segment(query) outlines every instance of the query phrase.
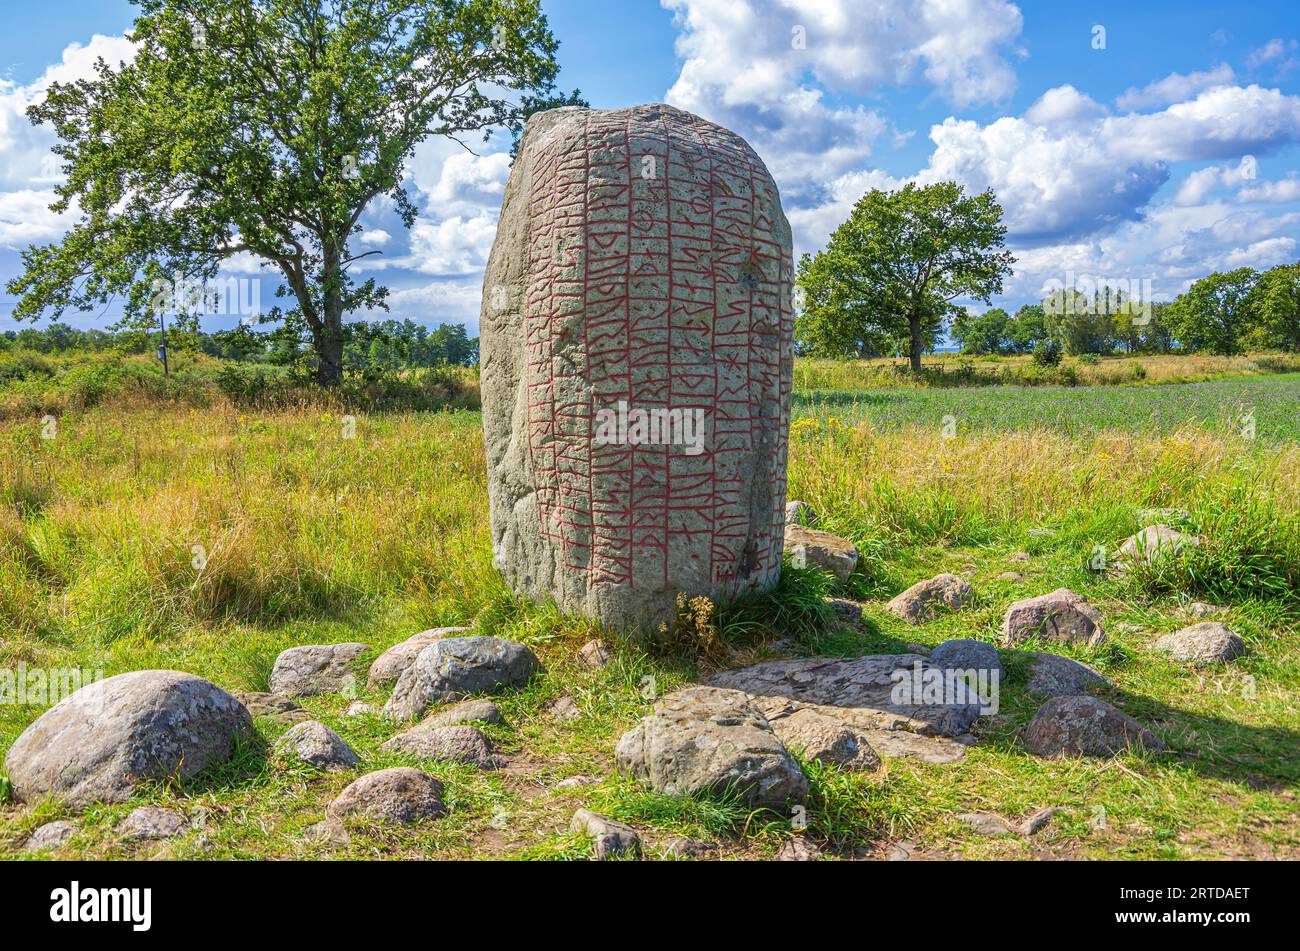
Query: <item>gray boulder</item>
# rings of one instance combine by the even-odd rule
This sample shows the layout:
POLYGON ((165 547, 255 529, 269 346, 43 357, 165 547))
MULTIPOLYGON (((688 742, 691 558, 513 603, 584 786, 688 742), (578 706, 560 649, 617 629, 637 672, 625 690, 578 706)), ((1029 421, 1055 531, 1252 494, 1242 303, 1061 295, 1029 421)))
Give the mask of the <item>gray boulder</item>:
POLYGON ((495 768, 497 764, 490 740, 480 729, 467 725, 444 726, 429 728, 424 723, 416 727, 399 734, 383 744, 382 749, 401 752, 424 758, 450 761, 486 769, 495 768))
POLYGON ((903 620, 913 624, 920 624, 935 617, 944 610, 956 610, 968 604, 973 599, 973 590, 969 583, 956 575, 945 573, 914 584, 888 602, 887 609, 903 620))
POLYGON ((1003 626, 1003 646, 1015 646, 1035 637, 1047 641, 1095 646, 1105 639, 1100 612, 1082 596, 1062 587, 1048 594, 1012 603, 1005 616, 1003 626))
POLYGON ((168 670, 148 670, 118 675, 83 687, 40 716, 19 736, 4 760, 16 800, 27 802, 52 794, 74 808, 98 801, 119 803, 128 799, 140 782, 175 777, 187 778, 227 760, 241 738, 253 735, 252 719, 245 707, 226 691, 194 675, 168 670))
POLYGON ((433 729, 441 727, 477 723, 497 724, 503 721, 502 711, 494 702, 482 699, 474 699, 459 703, 431 714, 422 721, 416 729, 433 729))
POLYGON ((810 529, 798 524, 785 526, 784 545, 797 564, 819 568, 829 571, 842 581, 847 581, 855 569, 859 556, 857 549, 849 540, 825 531, 810 529))
POLYGON ((116 828, 118 834, 128 840, 150 840, 170 838, 181 835, 190 828, 190 823, 184 815, 175 811, 153 806, 142 806, 132 811, 116 828))
POLYGON ((614 627, 653 633, 674 618, 677 593, 721 600, 774 586, 779 579, 793 357, 792 243, 776 185, 751 146, 726 129, 665 104, 606 111, 569 107, 532 114, 512 167, 484 280, 481 326, 483 423, 494 557, 506 580, 519 592, 614 627))
POLYGON ((800 501, 788 501, 785 507, 785 525, 806 525, 812 520, 812 510, 807 504, 800 501))
POLYGON ((499 638, 479 636, 439 640, 423 649, 413 664, 403 672, 384 710, 392 718, 400 720, 418 718, 432 703, 460 699, 474 693, 490 693, 525 684, 540 667, 537 657, 527 646, 499 638))
POLYGON ((671 795, 732 793, 751 807, 783 808, 788 801, 802 801, 809 791, 806 778, 792 756, 788 753, 761 712, 739 691, 700 686, 686 688, 659 700, 653 713, 620 739, 615 754, 617 769, 671 795))
POLYGON ((798 752, 806 759, 833 764, 850 770, 874 770, 880 766, 880 758, 873 749, 865 732, 847 725, 843 721, 812 709, 790 706, 767 717, 778 738, 787 749, 798 752))
POLYGON ((73 822, 66 820, 57 820, 45 824, 37 828, 26 841, 23 847, 26 851, 37 852, 57 849, 62 847, 75 835, 77 828, 73 822))
POLYGON ((1029 691, 1047 697, 1075 696, 1088 694, 1094 690, 1109 686, 1109 681, 1090 667, 1072 659, 1048 653, 1032 653, 1030 662, 1029 691))
POLYGON ((432 776, 410 767, 396 767, 366 774, 349 785, 327 808, 327 816, 338 821, 354 815, 385 824, 410 825, 440 817, 446 810, 442 800, 442 783, 432 776))
POLYGON ((1201 544, 1201 538, 1184 533, 1164 524, 1155 524, 1147 527, 1125 540, 1111 556, 1112 568, 1121 574, 1140 564, 1152 564, 1177 555, 1189 547, 1195 547, 1201 544))
POLYGON ((572 832, 593 837, 593 858, 601 861, 619 858, 638 858, 641 852, 640 838, 634 829, 625 824, 585 809, 578 809, 572 818, 570 828, 572 832))
POLYGON ((1194 665, 1205 665, 1228 662, 1246 653, 1244 641, 1220 621, 1204 621, 1159 638, 1153 644, 1153 650, 1169 653, 1175 660, 1188 662, 1194 665))
POLYGON ((400 676, 414 661, 423 649, 438 640, 448 637, 458 637, 467 633, 472 629, 467 627, 443 627, 418 633, 383 652, 371 665, 368 676, 368 686, 372 689, 381 689, 389 687, 396 683, 400 676))
POLYGON ((286 758, 294 759, 316 768, 330 771, 354 768, 361 763, 360 758, 337 733, 318 721, 306 721, 291 728, 275 744, 275 751, 286 758))
POLYGON ((999 683, 1003 675, 1003 669, 997 648, 988 643, 972 639, 953 639, 944 642, 933 648, 928 658, 930 666, 945 670, 985 670, 996 673, 999 683))
POLYGON ((281 725, 290 725, 311 719, 311 713, 292 700, 269 692, 235 692, 234 697, 244 705, 253 716, 268 719, 281 725))
POLYGON ((358 643, 345 643, 330 645, 304 645, 285 650, 276 658, 270 678, 271 693, 290 697, 315 695, 342 691, 355 683, 354 662, 369 649, 367 645, 358 643))
POLYGON ((1083 696, 1068 696, 1051 699, 1042 706, 1025 730, 1024 739, 1026 750, 1035 755, 1052 758, 1072 756, 1114 756, 1132 748, 1141 748, 1158 752, 1166 749, 1165 744, 1137 721, 1110 704, 1096 698, 1083 696))

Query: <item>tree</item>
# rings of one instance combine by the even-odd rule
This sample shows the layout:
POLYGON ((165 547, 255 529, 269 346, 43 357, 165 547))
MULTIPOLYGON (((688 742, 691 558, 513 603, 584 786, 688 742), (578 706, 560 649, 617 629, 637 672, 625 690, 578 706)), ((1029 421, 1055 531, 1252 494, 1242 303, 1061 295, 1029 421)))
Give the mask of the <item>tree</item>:
POLYGON ((973 315, 963 309, 952 321, 951 330, 953 337, 960 345, 963 353, 975 355, 998 355, 1010 352, 1009 335, 1013 318, 1002 308, 991 308, 982 314, 973 315))
POLYGON ((1257 273, 1248 266, 1228 272, 1217 272, 1197 281, 1167 308, 1165 316, 1172 332, 1182 347, 1189 350, 1207 350, 1215 354, 1230 355, 1241 352, 1243 337, 1247 329, 1249 315, 1246 302, 1258 278, 1257 273))
POLYGON ((131 33, 136 55, 130 64, 98 64, 95 79, 52 85, 46 99, 28 110, 33 122, 53 125, 67 177, 53 210, 80 209, 79 221, 60 242, 23 252, 24 273, 8 285, 19 319, 100 307, 121 295, 127 323, 152 324, 160 282, 207 282, 234 254, 251 254, 284 278, 275 295, 289 300, 267 316, 309 336, 320 384, 335 385, 343 378, 344 316, 359 309, 385 309, 386 290, 371 279, 357 283, 349 266, 374 251, 354 255, 349 248, 363 212, 378 196, 387 195, 408 228, 417 212, 403 185, 404 169, 417 144, 429 138, 516 128, 528 110, 553 98, 556 44, 537 0, 138 0, 142 9, 131 33))
POLYGON ((1014 257, 1002 249, 1007 229, 1001 225, 1002 210, 991 191, 968 197, 955 182, 941 182, 923 187, 912 184, 892 193, 874 189, 857 202, 848 220, 836 229, 823 252, 801 259, 797 282, 805 291, 805 307, 796 324, 796 332, 812 351, 832 356, 860 354, 864 348, 886 346, 892 341, 905 340, 912 368, 919 372, 922 352, 933 347, 945 318, 956 314, 955 299, 965 297, 985 302, 1002 290, 1003 278, 1011 273, 1014 257))
POLYGON ((1108 289, 1104 296, 1100 290, 1091 296, 1076 288, 1066 288, 1055 291, 1042 302, 1046 332, 1068 354, 1073 355, 1106 353, 1111 350, 1115 330, 1111 311, 1119 306, 1118 298, 1113 298, 1108 289))
POLYGON ((1008 326, 1008 348, 1011 353, 1022 354, 1031 353, 1038 343, 1048 338, 1046 327, 1044 310, 1041 304, 1034 305, 1022 305, 1008 326))
POLYGON ((1300 351, 1300 263, 1277 266, 1261 274, 1246 300, 1250 325, 1246 341, 1252 349, 1276 349, 1294 352, 1300 351))

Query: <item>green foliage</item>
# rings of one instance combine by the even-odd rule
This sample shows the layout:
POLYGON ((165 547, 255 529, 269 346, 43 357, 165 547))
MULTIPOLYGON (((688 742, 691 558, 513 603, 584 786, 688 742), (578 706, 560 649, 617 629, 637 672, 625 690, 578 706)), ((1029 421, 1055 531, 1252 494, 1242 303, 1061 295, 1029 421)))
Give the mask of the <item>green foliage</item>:
POLYGON ((913 370, 921 370, 921 353, 933 349, 945 319, 954 312, 953 300, 962 296, 986 302, 999 292, 1015 258, 1003 249, 1006 230, 1001 224, 1002 210, 991 192, 968 197, 955 182, 941 182, 921 188, 911 183, 894 193, 874 189, 857 202, 848 220, 836 229, 824 250, 800 260, 797 281, 805 295, 805 307, 796 320, 796 334, 803 352, 826 356, 870 356, 901 351, 908 353, 913 370))
POLYGON ((1229 355, 1241 352, 1250 319, 1246 305, 1259 276, 1252 268, 1244 267, 1230 272, 1212 274, 1197 281, 1168 307, 1167 318, 1171 329, 1181 346, 1190 350, 1204 350, 1218 354, 1229 355))
POLYGON ((1250 314, 1251 326, 1246 335, 1246 345, 1252 349, 1273 349, 1291 352, 1300 352, 1300 263, 1278 266, 1261 274, 1247 298, 1246 305, 1250 314))
MULTIPOLYGON (((54 210, 78 210, 80 218, 59 242, 23 252, 24 274, 7 284, 19 319, 97 308, 122 296, 128 325, 154 325, 161 283, 201 284, 216 278, 223 262, 240 253, 260 258, 284 280, 275 293, 288 304, 272 308, 266 317, 299 325, 310 338, 318 382, 336 386, 343 375, 344 315, 357 310, 386 308, 387 291, 373 280, 353 281, 348 267, 362 256, 349 250, 363 212, 378 196, 387 196, 409 228, 417 213, 405 186, 405 167, 418 144, 432 136, 455 137, 518 125, 526 109, 517 96, 552 96, 557 45, 537 0, 336 0, 145 0, 131 33, 135 48, 131 63, 100 64, 93 80, 52 84, 45 99, 28 110, 33 122, 52 126, 67 173, 54 210)), ((182 314, 180 332, 194 329, 190 317, 182 314)))
POLYGON ((1050 339, 1039 341, 1033 348, 1032 358, 1035 364, 1046 367, 1054 367, 1060 364, 1062 357, 1062 346, 1055 340, 1050 339))

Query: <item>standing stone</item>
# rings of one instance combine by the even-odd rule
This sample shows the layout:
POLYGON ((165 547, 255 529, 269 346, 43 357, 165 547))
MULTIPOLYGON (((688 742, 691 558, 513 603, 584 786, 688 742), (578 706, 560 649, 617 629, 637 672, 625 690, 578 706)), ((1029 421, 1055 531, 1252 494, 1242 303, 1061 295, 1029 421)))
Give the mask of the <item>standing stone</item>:
POLYGON ((658 104, 611 111, 567 107, 532 115, 508 182, 496 238, 484 279, 482 322, 482 389, 493 546, 498 567, 517 591, 618 627, 652 630, 672 619, 678 592, 721 599, 774 586, 779 576, 783 539, 793 334, 791 236, 775 184, 753 149, 733 133, 672 107, 658 104))

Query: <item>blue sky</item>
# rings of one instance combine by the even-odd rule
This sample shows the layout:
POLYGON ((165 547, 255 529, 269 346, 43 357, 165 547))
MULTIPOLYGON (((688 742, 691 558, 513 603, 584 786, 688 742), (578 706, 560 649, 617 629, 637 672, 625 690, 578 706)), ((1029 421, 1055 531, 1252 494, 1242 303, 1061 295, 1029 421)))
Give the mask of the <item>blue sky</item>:
MULTIPOLYGON (((1038 298, 1044 286, 1073 277, 1147 281, 1157 299, 1169 299, 1206 272, 1244 265, 1264 268, 1300 257, 1300 29, 1291 3, 1010 3, 1003 0, 701 0, 543 0, 560 45, 561 85, 580 87, 594 106, 608 108, 666 100, 741 132, 763 156, 779 183, 800 251, 816 250, 867 189, 954 177, 973 189, 992 188, 1003 203, 1018 264, 1000 304, 1011 308, 1038 298)), ((365 218, 365 247, 383 251, 366 262, 394 290, 392 314, 434 324, 447 319, 476 327, 482 267, 490 247, 508 164, 501 140, 470 155, 446 142, 421 147, 408 173, 422 215, 411 233, 381 204, 365 218)), ((122 58, 133 7, 119 0, 51 0, 7 11, 0 43, 0 280, 16 274, 19 248, 57 239, 65 224, 45 209, 59 172, 49 159, 49 134, 29 127, 21 112, 51 82, 83 75, 96 54, 122 58)), ((257 277, 256 262, 235 262, 235 272, 257 277)), ((273 276, 266 273, 262 300, 270 301, 273 276)), ((13 302, 0 294, 0 323, 13 302)), ((108 323, 111 313, 73 322, 108 323)))

